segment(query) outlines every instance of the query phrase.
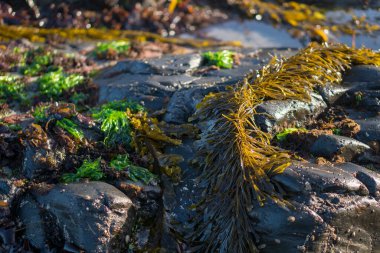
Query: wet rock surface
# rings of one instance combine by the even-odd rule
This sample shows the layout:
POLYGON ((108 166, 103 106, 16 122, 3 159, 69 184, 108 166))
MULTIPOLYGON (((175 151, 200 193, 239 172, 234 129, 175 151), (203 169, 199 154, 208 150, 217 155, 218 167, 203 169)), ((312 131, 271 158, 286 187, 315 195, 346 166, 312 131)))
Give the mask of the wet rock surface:
POLYGON ((111 185, 101 182, 89 182, 64 185, 57 185, 50 189, 37 189, 20 202, 19 215, 26 228, 26 236, 34 247, 39 248, 45 248, 45 244, 52 244, 56 246, 64 246, 65 244, 74 245, 78 248, 90 252, 103 252, 111 250, 122 251, 126 247, 125 242, 122 238, 126 236, 132 228, 135 216, 132 202, 128 197, 111 185))

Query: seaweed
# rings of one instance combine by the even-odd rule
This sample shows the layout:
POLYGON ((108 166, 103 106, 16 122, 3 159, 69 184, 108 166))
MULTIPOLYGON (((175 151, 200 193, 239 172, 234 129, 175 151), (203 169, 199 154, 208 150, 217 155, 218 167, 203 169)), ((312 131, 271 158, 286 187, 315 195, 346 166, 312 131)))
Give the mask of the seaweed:
POLYGON ((94 55, 101 59, 105 58, 109 58, 107 56, 111 55, 120 56, 127 56, 130 48, 130 42, 126 41, 118 40, 117 41, 103 42, 97 44, 95 49, 94 50, 94 55))
POLYGON ((233 58, 233 54, 231 51, 225 50, 221 50, 223 51, 213 52, 209 52, 203 53, 203 60, 206 65, 214 65, 218 67, 228 69, 232 68, 234 62, 233 58))
POLYGON ((176 38, 164 37, 157 34, 143 31, 102 29, 92 28, 88 29, 68 28, 55 28, 49 29, 43 28, 25 27, 5 25, 0 25, 0 41, 16 40, 22 38, 26 38, 34 42, 43 42, 52 35, 67 40, 88 40, 92 41, 97 40, 102 40, 106 41, 126 39, 137 41, 144 41, 149 40, 172 44, 194 47, 195 48, 200 48, 228 46, 241 46, 241 43, 237 41, 228 41, 202 40, 192 39, 176 38))
POLYGON ((195 251, 202 252, 257 252, 254 222, 250 220, 249 211, 270 200, 280 204, 287 204, 271 183, 270 178, 274 175, 281 173, 291 164, 291 153, 271 144, 272 135, 264 132, 254 123, 255 107, 265 100, 273 99, 277 100, 294 99, 305 101, 310 101, 310 93, 315 87, 324 85, 328 83, 339 83, 342 79, 342 72, 348 69, 355 64, 363 64, 380 65, 380 55, 368 49, 355 49, 339 44, 317 44, 313 43, 288 59, 279 59, 275 58, 258 72, 249 75, 233 89, 206 96, 199 106, 194 118, 211 120, 213 124, 203 135, 199 155, 204 157, 202 164, 202 173, 199 179, 205 186, 204 198, 197 207, 197 211, 204 214, 194 220, 195 231, 190 238, 195 251))
POLYGON ((98 120, 101 124, 100 129, 105 135, 104 144, 109 147, 115 147, 119 145, 129 146, 132 138, 131 135, 132 130, 131 128, 129 119, 126 112, 111 109, 103 109, 99 112, 93 115, 94 118, 98 120))
POLYGON ((119 155, 114 158, 110 163, 110 166, 115 169, 119 171, 123 170, 128 169, 128 175, 131 180, 136 182, 138 181, 142 181, 146 184, 150 183, 153 180, 157 178, 157 176, 156 176, 147 169, 139 166, 133 165, 133 164, 129 159, 128 153, 123 155, 119 155))
POLYGON ((33 110, 32 114, 36 123, 41 123, 46 121, 48 117, 48 116, 47 112, 50 106, 48 105, 43 104, 36 106, 33 110))
POLYGON ((26 52, 24 58, 27 63, 23 66, 21 68, 21 73, 25 75, 31 76, 35 76, 39 74, 44 70, 50 65, 53 63, 53 56, 51 52, 44 53, 42 49, 38 49, 36 50, 31 50, 26 52))
POLYGON ((27 96, 25 90, 25 85, 20 79, 20 78, 10 75, 3 75, 5 76, 0 76, 0 99, 4 102, 6 102, 14 100, 20 102, 26 101, 27 100, 27 96))
POLYGON ((66 74, 60 67, 58 70, 51 72, 45 74, 38 79, 38 88, 40 93, 50 98, 57 98, 65 92, 83 83, 85 79, 84 76, 77 74, 70 74, 72 75, 66 74))
POLYGON ((61 128, 65 130, 69 133, 77 140, 82 141, 84 138, 84 134, 72 120, 66 118, 62 118, 64 119, 57 120, 56 125, 61 128))
POLYGON ((285 140, 286 140, 287 136, 290 134, 297 132, 304 132, 307 130, 303 128, 287 128, 282 131, 276 134, 276 136, 275 136, 277 141, 281 142, 285 140))
POLYGON ((84 160, 82 165, 77 169, 75 173, 67 173, 62 176, 62 181, 66 183, 78 182, 82 179, 86 178, 90 180, 100 180, 104 177, 104 173, 101 171, 100 166, 100 162, 101 158, 99 156, 99 158, 93 161, 88 160, 84 160))

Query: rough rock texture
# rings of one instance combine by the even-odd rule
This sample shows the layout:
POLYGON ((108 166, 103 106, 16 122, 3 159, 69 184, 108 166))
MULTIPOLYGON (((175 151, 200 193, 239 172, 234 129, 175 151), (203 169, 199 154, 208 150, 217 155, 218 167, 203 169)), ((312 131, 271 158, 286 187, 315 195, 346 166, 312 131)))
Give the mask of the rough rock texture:
POLYGON ((262 252, 376 252, 379 248, 379 226, 375 221, 380 212, 380 204, 374 197, 374 189, 378 186, 373 182, 379 182, 379 175, 359 166, 348 163, 336 166, 332 165, 318 165, 306 163, 296 163, 286 169, 284 174, 275 176, 272 180, 278 187, 287 192, 286 200, 290 203, 283 207, 270 202, 262 207, 255 208, 251 213, 252 219, 257 222, 257 232, 261 238, 259 243, 263 247, 262 252))
POLYGON ((333 158, 334 155, 339 155, 345 158, 346 161, 351 160, 358 155, 364 152, 370 150, 369 146, 363 143, 352 138, 342 136, 334 135, 320 135, 310 148, 311 153, 316 156, 322 156, 328 158, 333 158))
POLYGON ((319 114, 324 110, 327 106, 320 95, 314 93, 311 95, 311 99, 310 103, 300 101, 296 100, 290 100, 278 101, 274 100, 266 101, 256 107, 256 112, 258 113, 255 117, 255 121, 260 127, 263 131, 270 132, 277 130, 280 126, 285 127, 290 125, 297 126, 301 126, 309 119, 315 118, 319 114))
POLYGON ((72 244, 79 248, 89 252, 105 252, 111 250, 116 251, 120 251, 125 248, 125 241, 123 238, 133 225, 134 219, 134 210, 132 202, 128 197, 111 185, 101 182, 91 182, 87 183, 74 183, 66 185, 57 185, 50 189, 39 189, 35 190, 21 202, 19 210, 19 215, 26 228, 26 236, 33 246, 40 248, 44 247, 45 243, 57 246, 62 246, 65 244, 72 244))

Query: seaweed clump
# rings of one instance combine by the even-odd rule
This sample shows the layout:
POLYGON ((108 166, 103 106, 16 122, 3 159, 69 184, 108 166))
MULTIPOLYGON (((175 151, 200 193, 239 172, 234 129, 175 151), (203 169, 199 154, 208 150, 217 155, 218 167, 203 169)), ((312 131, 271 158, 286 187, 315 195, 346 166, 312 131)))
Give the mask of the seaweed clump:
POLYGON ((130 47, 130 42, 126 41, 118 40, 119 41, 102 42, 97 44, 95 50, 94 48, 94 53, 97 58, 102 59, 116 59, 120 57, 124 57, 128 56, 129 51, 131 46, 130 47))
POLYGON ((200 155, 204 157, 203 170, 200 178, 206 187, 203 201, 197 206, 197 211, 204 214, 195 219, 195 231, 191 238, 195 251, 206 252, 257 252, 254 223, 250 219, 249 214, 250 210, 264 204, 265 200, 271 200, 280 204, 282 197, 275 189, 269 179, 274 175, 283 172, 291 163, 291 153, 270 144, 273 137, 268 133, 263 132, 254 122, 255 109, 262 101, 272 99, 278 100, 293 99, 305 101, 310 101, 310 91, 320 85, 322 86, 328 83, 339 83, 342 79, 342 72, 357 64, 380 65, 380 55, 368 49, 354 49, 340 44, 330 45, 311 44, 295 55, 287 59, 280 59, 274 58, 270 63, 255 74, 248 75, 236 88, 227 91, 209 95, 201 102, 194 117, 200 119, 212 119, 213 124, 203 135, 203 144, 200 148, 200 155))
POLYGON ((203 60, 206 66, 207 65, 213 65, 222 68, 228 69, 232 68, 234 61, 233 57, 234 55, 231 51, 227 50, 221 50, 223 51, 213 52, 207 52, 202 55, 203 56, 203 60))
POLYGON ((68 183, 77 182, 81 180, 86 178, 90 180, 98 180, 103 179, 104 175, 100 168, 100 158, 97 159, 93 161, 85 160, 81 166, 77 169, 75 173, 70 173, 64 174, 62 178, 63 182, 68 183))

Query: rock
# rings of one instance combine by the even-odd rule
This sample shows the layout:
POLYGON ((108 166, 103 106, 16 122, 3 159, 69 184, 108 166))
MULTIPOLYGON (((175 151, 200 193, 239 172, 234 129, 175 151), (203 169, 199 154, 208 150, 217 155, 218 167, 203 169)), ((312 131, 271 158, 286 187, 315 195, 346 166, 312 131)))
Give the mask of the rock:
POLYGON ((87 252, 123 251, 127 248, 123 239, 133 225, 135 215, 132 202, 128 197, 111 185, 101 182, 90 182, 88 183, 76 183, 65 185, 57 185, 49 189, 37 189, 33 191, 25 198, 21 202, 19 210, 19 215, 25 225, 34 223, 43 224, 43 228, 38 227, 35 231, 31 226, 26 232, 26 237, 31 239, 32 246, 41 247, 42 242, 47 242, 57 247, 63 247, 63 243, 72 244, 87 252))
POLYGON ((99 76, 101 79, 108 78, 118 75, 127 73, 132 74, 142 74, 146 75, 150 74, 165 75, 165 76, 188 73, 200 66, 202 59, 201 54, 185 54, 183 55, 174 55, 176 56, 169 55, 158 58, 143 60, 127 60, 119 62, 114 66, 104 72, 99 76))
POLYGON ((255 122, 263 131, 270 132, 277 130, 277 128, 281 127, 286 127, 285 124, 290 125, 294 125, 298 127, 303 125, 307 120, 315 117, 323 111, 327 106, 320 95, 312 93, 311 98, 311 102, 309 103, 304 102, 296 100, 274 100, 266 101, 256 107, 257 114, 255 116, 255 122))
POLYGON ((356 139, 360 141, 365 143, 369 143, 371 141, 380 141, 380 117, 374 117, 372 118, 355 120, 360 126, 360 132, 356 135, 356 139))
POLYGON ((346 72, 344 78, 343 77, 343 82, 351 82, 349 83, 356 82, 371 82, 376 81, 380 79, 380 68, 376 66, 370 65, 356 65, 358 66, 353 66, 351 69, 346 72))
POLYGON ((22 172, 25 177, 29 179, 37 179, 42 181, 44 178, 49 177, 51 178, 60 163, 61 164, 64 160, 66 155, 64 149, 60 148, 56 148, 49 151, 41 148, 36 148, 31 145, 27 145, 25 149, 22 167, 22 172), (51 165, 53 164, 47 164, 43 162, 49 158, 57 164, 51 165))
POLYGON ((380 204, 377 199, 369 196, 360 196, 366 193, 367 188, 372 193, 378 186, 379 174, 368 170, 366 168, 349 163, 329 165, 318 165, 307 163, 296 163, 285 170, 283 174, 277 175, 272 178, 282 189, 287 190, 292 189, 293 194, 288 194, 286 198, 289 205, 281 206, 269 200, 261 207, 254 207, 250 214, 255 226, 255 232, 259 237, 258 245, 267 245, 259 252, 279 252, 290 253, 297 252, 301 249, 305 252, 376 252, 380 241, 377 236, 380 225, 375 217, 380 214, 380 204))
POLYGON ((311 145, 310 152, 315 156, 320 156, 331 159, 336 155, 342 156, 346 161, 350 161, 357 156, 365 151, 369 151, 371 148, 367 145, 361 142, 351 138, 342 136, 334 135, 326 135, 324 134, 319 136, 312 146, 311 145))
POLYGON ((319 165, 308 163, 294 163, 284 171, 284 173, 274 176, 272 180, 283 188, 286 193, 291 195, 295 194, 311 192, 317 192, 324 193, 328 192, 335 193, 355 193, 363 195, 368 195, 368 190, 365 185, 350 173, 345 171, 340 168, 327 165, 319 165))
POLYGON ((339 98, 349 90, 349 88, 350 87, 341 85, 333 84, 326 84, 325 86, 321 86, 317 87, 317 89, 318 93, 322 96, 323 100, 329 105, 331 105, 335 103, 339 98))

